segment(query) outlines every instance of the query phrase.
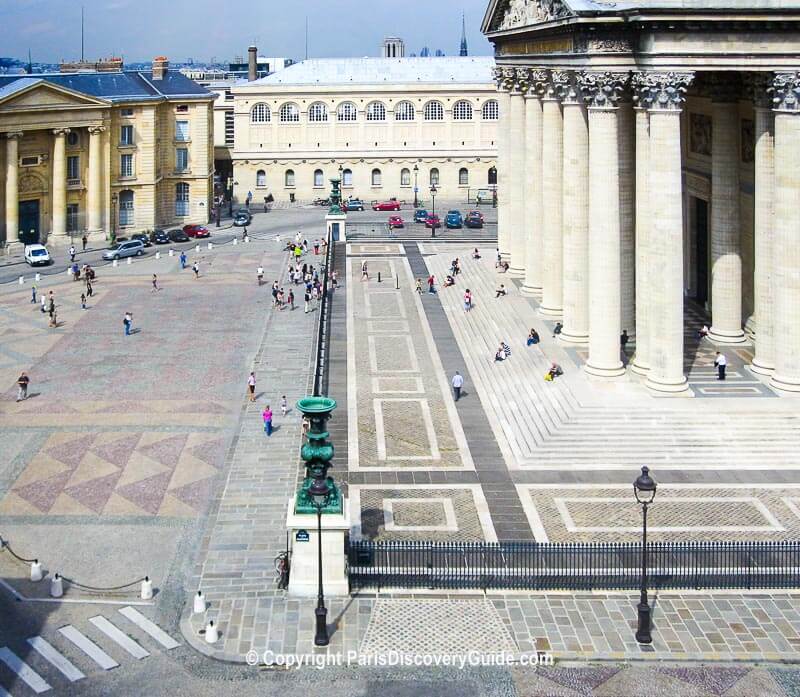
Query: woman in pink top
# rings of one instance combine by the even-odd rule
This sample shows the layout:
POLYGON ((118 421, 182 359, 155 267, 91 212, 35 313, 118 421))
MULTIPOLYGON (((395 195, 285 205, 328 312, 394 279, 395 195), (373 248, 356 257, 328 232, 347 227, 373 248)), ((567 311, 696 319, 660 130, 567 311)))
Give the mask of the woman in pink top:
POLYGON ((273 414, 270 408, 270 405, 266 405, 266 406, 262 414, 264 425, 264 430, 267 436, 271 436, 272 428, 272 418, 273 414))
POLYGON ((469 312, 472 308, 472 295, 470 289, 466 289, 464 295, 464 311, 469 312))

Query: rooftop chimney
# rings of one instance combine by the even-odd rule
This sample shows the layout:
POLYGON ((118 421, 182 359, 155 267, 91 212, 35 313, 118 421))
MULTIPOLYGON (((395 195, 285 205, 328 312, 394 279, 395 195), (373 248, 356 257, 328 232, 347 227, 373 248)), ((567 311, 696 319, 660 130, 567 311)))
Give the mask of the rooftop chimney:
POLYGON ((154 57, 152 64, 152 80, 163 80, 167 73, 169 68, 169 61, 167 57, 163 56, 154 57))
POLYGON ((255 81, 257 78, 257 47, 252 45, 248 49, 248 81, 255 81))

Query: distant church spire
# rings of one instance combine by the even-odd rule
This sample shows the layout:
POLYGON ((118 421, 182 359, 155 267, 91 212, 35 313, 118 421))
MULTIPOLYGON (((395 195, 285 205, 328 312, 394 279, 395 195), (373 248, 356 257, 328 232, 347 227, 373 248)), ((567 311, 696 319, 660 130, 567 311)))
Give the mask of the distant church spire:
POLYGON ((468 56, 468 49, 465 28, 465 16, 462 10, 462 35, 460 45, 460 49, 459 56, 468 56))

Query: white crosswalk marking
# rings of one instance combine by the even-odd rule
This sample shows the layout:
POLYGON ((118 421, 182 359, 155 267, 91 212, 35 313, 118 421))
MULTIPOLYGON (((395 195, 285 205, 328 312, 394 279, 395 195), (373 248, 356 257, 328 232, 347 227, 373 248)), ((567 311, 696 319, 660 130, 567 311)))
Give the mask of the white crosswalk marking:
POLYGON ((38 694, 48 691, 52 688, 43 678, 6 647, 0 648, 0 660, 4 663, 23 681, 38 694))
POLYGON ((91 617, 89 621, 102 632, 122 647, 125 651, 138 660, 145 658, 151 654, 103 616, 91 617))
POLYGON ((85 678, 85 674, 80 671, 75 665, 53 647, 51 644, 41 637, 37 636, 26 639, 28 643, 44 658, 56 668, 71 682, 85 678))
POLYGON ((168 650, 181 645, 176 641, 158 626, 131 606, 127 606, 118 610, 119 612, 134 624, 168 650))
POLYGON ((59 632, 78 647, 100 666, 104 670, 108 670, 117 667, 119 664, 110 656, 106 653, 95 643, 70 624, 59 629, 59 632))

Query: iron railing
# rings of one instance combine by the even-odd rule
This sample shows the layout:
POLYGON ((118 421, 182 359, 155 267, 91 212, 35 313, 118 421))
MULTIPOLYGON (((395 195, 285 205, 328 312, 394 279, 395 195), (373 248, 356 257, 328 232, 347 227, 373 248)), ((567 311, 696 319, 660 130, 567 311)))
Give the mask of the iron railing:
POLYGON ((330 233, 326 232, 325 256, 320 269, 320 278, 322 285, 322 294, 319 300, 317 309, 318 313, 312 359, 313 373, 311 377, 310 394, 316 396, 325 395, 327 391, 327 380, 330 309, 330 298, 331 290, 330 275, 333 270, 334 256, 334 243, 330 233))
MULTIPOLYGON (((425 589, 616 590, 638 590, 641 582, 641 544, 621 544, 613 543, 577 544, 514 542, 489 543, 477 542, 380 542, 362 540, 349 542, 348 556, 351 590, 392 588, 425 589)), ((648 543, 648 586, 655 589, 780 589, 800 587, 800 541, 774 542, 696 542, 648 543)))

